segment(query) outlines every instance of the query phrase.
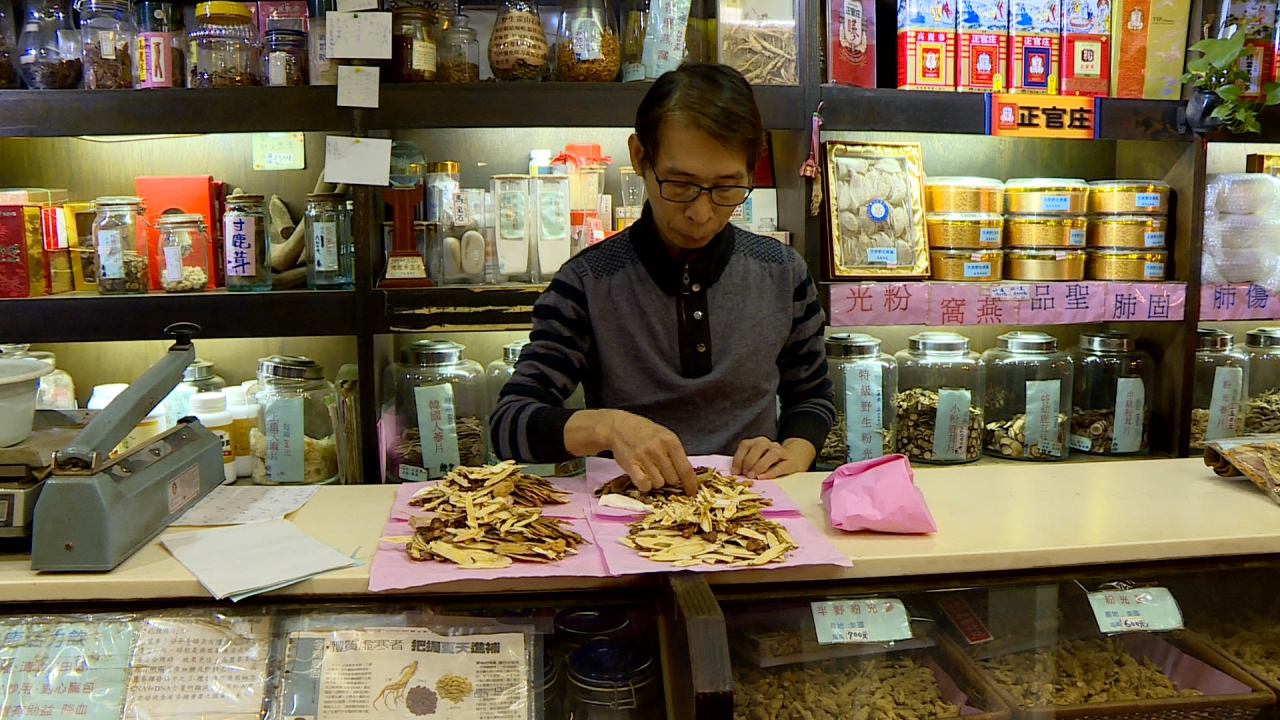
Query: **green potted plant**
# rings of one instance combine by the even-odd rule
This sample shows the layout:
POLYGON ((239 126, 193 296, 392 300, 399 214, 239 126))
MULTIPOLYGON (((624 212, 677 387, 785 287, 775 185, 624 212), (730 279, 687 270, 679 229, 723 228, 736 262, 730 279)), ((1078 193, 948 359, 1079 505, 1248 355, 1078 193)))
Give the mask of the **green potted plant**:
POLYGON ((1187 71, 1182 78, 1182 83, 1189 83, 1196 89, 1188 103, 1187 122, 1193 131, 1202 133, 1223 128, 1233 133, 1258 133, 1262 129, 1257 115, 1263 107, 1280 103, 1280 83, 1268 82, 1263 85, 1261 97, 1242 97, 1242 90, 1247 87, 1249 76, 1237 63, 1244 47, 1245 34, 1241 28, 1229 38, 1201 40, 1190 48, 1201 55, 1187 61, 1187 71))

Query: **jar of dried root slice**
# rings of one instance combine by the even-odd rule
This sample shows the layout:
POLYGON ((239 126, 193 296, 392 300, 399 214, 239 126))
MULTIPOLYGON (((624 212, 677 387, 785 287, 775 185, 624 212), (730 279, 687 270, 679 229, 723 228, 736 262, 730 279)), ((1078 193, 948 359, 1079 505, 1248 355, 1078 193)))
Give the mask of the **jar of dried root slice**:
POLYGON ((1206 441, 1238 436, 1243 433, 1250 362, 1248 354, 1236 349, 1233 336, 1229 333, 1218 329, 1200 328, 1197 335, 1197 350, 1195 355, 1190 442, 1193 450, 1202 450, 1206 441))
POLYGON ((1066 353, 1059 350, 1057 339, 1044 333, 1014 331, 997 337, 997 346, 984 352, 982 356, 986 371, 985 429, 984 436, 985 449, 990 455, 1025 460, 1060 460, 1068 457, 1067 438, 1074 366, 1066 353))
POLYGON ((924 332, 911 337, 908 348, 894 355, 899 367, 899 391, 894 397, 896 424, 894 429, 895 449, 915 461, 939 464, 952 464, 974 461, 981 455, 985 390, 985 369, 978 354, 969 350, 969 340, 963 336, 948 332, 924 332))
POLYGON ((1280 327, 1260 327, 1247 332, 1245 352, 1249 359, 1249 374, 1246 389, 1246 404, 1244 429, 1247 434, 1265 434, 1280 433, 1280 327))
POLYGON ((1101 331, 1081 334, 1078 346, 1069 351, 1074 367, 1071 431, 1068 441, 1072 449, 1101 455, 1125 455, 1143 453, 1148 450, 1148 430, 1150 419, 1150 405, 1153 400, 1154 362, 1150 354, 1137 348, 1132 338, 1122 332, 1101 331))
POLYGON ((828 376, 835 387, 836 420, 819 454, 819 464, 825 467, 835 467, 848 462, 879 457, 892 452, 892 433, 895 417, 893 400, 897 389, 897 364, 894 358, 880 351, 880 339, 860 333, 841 333, 830 336, 826 342, 828 376))

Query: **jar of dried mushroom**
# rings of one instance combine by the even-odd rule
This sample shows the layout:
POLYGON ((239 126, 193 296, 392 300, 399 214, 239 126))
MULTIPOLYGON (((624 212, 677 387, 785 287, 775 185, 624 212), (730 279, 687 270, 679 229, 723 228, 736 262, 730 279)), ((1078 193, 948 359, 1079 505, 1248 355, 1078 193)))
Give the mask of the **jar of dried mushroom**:
POLYGON ((616 78, 621 62, 620 45, 614 16, 603 0, 565 0, 562 7, 556 49, 557 79, 565 81, 610 82, 616 78))
POLYGON ((399 7, 392 12, 392 66, 391 81, 396 82, 428 82, 437 79, 437 44, 438 20, 434 11, 419 7, 399 7))
POLYGON ((895 450, 915 461, 938 464, 953 464, 975 461, 982 453, 983 407, 985 396, 985 371, 979 354, 970 351, 968 338, 951 332, 924 332, 910 337, 908 349, 896 353, 899 377, 899 389, 894 398, 896 425, 894 430, 895 450))
POLYGON ((1206 441, 1242 435, 1245 422, 1246 389, 1249 381, 1250 368, 1249 355, 1235 349, 1233 335, 1220 329, 1200 328, 1197 334, 1197 350, 1195 355, 1190 442, 1192 450, 1202 450, 1206 441))
POLYGON ((255 86, 260 84, 260 38, 253 16, 243 3, 224 0, 216 0, 196 5, 196 27, 189 32, 188 73, 187 86, 193 88, 255 86))
POLYGON ((1167 215, 1171 188, 1167 183, 1151 180, 1109 180, 1089 182, 1089 212, 1097 214, 1144 214, 1167 215))
POLYGON ((263 195, 238 194, 227 197, 227 208, 223 216, 223 228, 226 287, 230 291, 270 291, 272 286, 272 271, 269 259, 267 220, 263 195))
POLYGON ((818 461, 823 466, 835 467, 848 462, 881 457, 893 452, 894 402, 898 381, 897 361, 881 351, 881 340, 870 335, 855 333, 839 333, 826 338, 828 375, 834 386, 836 415, 835 422, 820 451, 818 461))
POLYGON ((934 177, 925 179, 926 210, 931 213, 1000 213, 1004 211, 1004 183, 996 179, 976 177, 934 177))
POLYGON ((1246 389, 1246 405, 1244 429, 1247 434, 1267 434, 1280 433, 1280 327, 1260 327, 1247 332, 1245 352, 1249 359, 1249 374, 1246 389))
POLYGON ((392 482, 424 480, 443 476, 458 466, 482 466, 487 458, 487 418, 489 413, 484 370, 477 362, 467 359, 463 345, 445 340, 421 340, 402 349, 400 362, 391 364, 384 373, 381 423, 387 480, 392 482))
POLYGON ((264 485, 329 484, 341 481, 337 456, 338 402, 335 387, 324 378, 324 368, 311 359, 301 356, 274 355, 259 360, 257 373, 258 387, 255 397, 259 410, 257 427, 250 430, 250 453, 251 477, 255 483, 264 485))
POLYGON ((134 196, 109 196, 98 198, 95 202, 95 219, 93 227, 93 236, 97 259, 98 291, 102 294, 139 294, 148 292, 150 280, 147 255, 139 243, 139 234, 144 224, 142 199, 134 196))
POLYGON ((1086 212, 1089 186, 1084 180, 1064 178, 1022 178, 1008 180, 1005 184, 1005 212, 1013 214, 1057 214, 1082 215, 1086 212))
POLYGON ((262 64, 260 74, 263 86, 302 86, 308 84, 308 56, 306 32, 301 30, 281 28, 266 31, 263 41, 262 64))
POLYGON ((1136 348, 1132 339, 1124 333, 1112 331, 1100 331, 1080 334, 1078 346, 1069 351, 1074 365, 1073 404, 1069 442, 1071 449, 1102 455, 1121 455, 1143 453, 1148 450, 1148 433, 1154 373, 1154 362, 1149 354, 1136 348))
POLYGON ((941 248, 1001 248, 1004 222, 1000 213, 930 213, 925 217, 930 247, 941 248))
POLYGON ((130 88, 134 85, 131 58, 136 32, 133 9, 129 0, 80 0, 75 6, 79 14, 82 48, 82 63, 85 89, 115 89, 130 88))
POLYGON ((29 5, 17 44, 16 52, 18 69, 27 87, 33 89, 72 89, 78 87, 82 79, 81 49, 77 31, 72 30, 58 0, 33 1, 29 5))
POLYGON ((208 255, 210 239, 202 214, 175 214, 161 216, 156 222, 160 250, 161 272, 161 287, 168 293, 202 292, 208 285, 210 265, 208 255))
POLYGON ((518 81, 538 81, 544 78, 548 69, 549 53, 536 1, 532 0, 503 0, 494 24, 488 47, 488 57, 492 72, 497 80, 518 81))
POLYGON ((1068 454, 1067 440, 1069 428, 1071 395, 1073 387, 1073 365, 1069 356, 1058 349, 1058 339, 1044 333, 1015 331, 999 335, 996 347, 986 350, 982 356, 986 372, 986 383, 984 444, 987 453, 999 457, 1028 460, 1049 461, 1065 459, 1068 454))
POLYGON ((475 28, 470 27, 468 16, 460 14, 452 17, 449 22, 449 27, 442 32, 438 57, 437 80, 441 82, 460 83, 471 83, 479 81, 479 56, 480 48, 475 28))

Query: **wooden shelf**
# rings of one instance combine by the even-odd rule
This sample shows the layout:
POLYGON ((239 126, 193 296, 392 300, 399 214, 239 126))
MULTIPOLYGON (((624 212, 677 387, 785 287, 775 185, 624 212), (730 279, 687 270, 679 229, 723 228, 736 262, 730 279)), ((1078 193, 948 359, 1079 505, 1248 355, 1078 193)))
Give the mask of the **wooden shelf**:
POLYGON ((545 284, 535 285, 509 285, 376 290, 376 306, 381 307, 379 332, 420 332, 450 330, 520 330, 530 328, 533 304, 545 288, 545 284))

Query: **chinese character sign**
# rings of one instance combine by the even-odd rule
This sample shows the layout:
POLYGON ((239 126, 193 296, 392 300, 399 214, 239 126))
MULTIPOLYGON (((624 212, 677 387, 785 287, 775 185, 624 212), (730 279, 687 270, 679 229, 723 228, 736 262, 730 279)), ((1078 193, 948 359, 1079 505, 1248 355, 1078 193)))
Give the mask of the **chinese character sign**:
POLYGON ((276 484, 295 484, 306 482, 304 459, 305 440, 304 435, 304 398, 298 397, 269 399, 262 410, 266 426, 265 437, 266 451, 265 462, 267 479, 276 484))
POLYGON ((885 440, 885 431, 883 419, 883 368, 879 362, 873 359, 848 362, 842 368, 845 390, 846 426, 846 462, 877 458, 884 454, 885 440))
POLYGON ((1200 320, 1221 320, 1280 319, 1280 300, 1263 286, 1251 283, 1239 284, 1205 284, 1201 289, 1200 320))
POLYGON ((1107 299, 1103 306, 1104 313, 1103 319, 1107 321, 1182 321, 1185 310, 1186 284, 1173 282, 1161 283, 1124 283, 1114 282, 1107 284, 1107 299))
POLYGON ((867 599, 811 602, 811 611, 819 644, 868 643, 882 643, 911 639, 913 635, 906 609, 900 600, 893 598, 865 598, 867 599))
POLYGON ((1242 367, 1216 367, 1211 395, 1208 423, 1203 440, 1213 440, 1240 435, 1242 420, 1241 398, 1244 380, 1242 367))
POLYGON ((257 251, 256 218, 237 215, 229 215, 224 218, 225 258, 225 267, 227 276, 244 277, 252 277, 257 274, 256 255, 257 251))
POLYGON ((443 477, 461 464, 456 427, 453 385, 445 384, 416 387, 414 392, 424 469, 430 478, 443 477))
POLYGON ((1088 599, 1099 628, 1105 634, 1111 635, 1128 632, 1164 632, 1183 628, 1183 621, 1179 606, 1170 592, 1163 587, 1148 587, 1123 590, 1113 590, 1088 593, 1088 599))
POLYGON ((967 389, 939 388, 937 409, 932 451, 935 459, 942 460, 962 460, 966 458, 969 430, 969 415, 971 404, 971 392, 967 389))
POLYGON ((924 324, 927 304, 927 286, 923 283, 902 283, 856 283, 833 285, 830 292, 831 324, 835 327, 924 324))
MULTIPOLYGON (((1044 96, 993 94, 989 96, 989 113, 988 124, 989 134, 999 136, 1086 139, 1094 139, 1096 131, 1097 105, 1096 98, 1052 95, 1044 96)), ((1026 44, 1022 57, 1026 66, 1014 72, 1025 72, 1031 79, 1040 78, 1040 83, 1045 81, 1045 72, 1055 60, 1050 48, 1042 48, 1034 36, 1022 38, 1026 44)))
POLYGON ((33 622, 0 626, 4 639, 0 648, 0 717, 52 717, 91 720, 114 720, 120 717, 127 687, 130 656, 136 629, 133 621, 114 621, 59 623, 33 622))
POLYGON ((1061 416, 1061 400, 1062 388, 1060 379, 1051 380, 1029 380, 1025 382, 1026 397, 1024 426, 1025 440, 1023 454, 1028 455, 1033 447, 1050 457, 1061 457, 1064 451, 1060 428, 1064 427, 1061 416))
POLYGON ((1143 438, 1146 429, 1145 386, 1141 378, 1118 378, 1117 383, 1116 405, 1112 444, 1112 452, 1119 454, 1139 452, 1143 446, 1143 438))

